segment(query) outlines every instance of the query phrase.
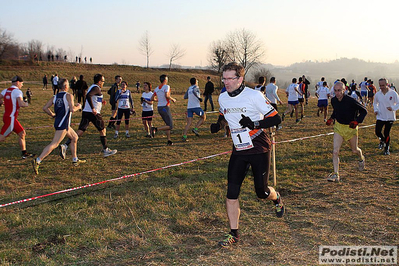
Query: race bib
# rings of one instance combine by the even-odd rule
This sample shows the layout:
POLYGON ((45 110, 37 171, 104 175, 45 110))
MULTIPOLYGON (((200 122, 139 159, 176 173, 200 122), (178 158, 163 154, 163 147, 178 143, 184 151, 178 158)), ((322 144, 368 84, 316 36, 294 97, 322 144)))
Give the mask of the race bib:
POLYGON ((248 128, 239 128, 237 129, 231 129, 231 135, 233 142, 234 145, 237 151, 246 150, 253 148, 254 146, 250 137, 248 128))

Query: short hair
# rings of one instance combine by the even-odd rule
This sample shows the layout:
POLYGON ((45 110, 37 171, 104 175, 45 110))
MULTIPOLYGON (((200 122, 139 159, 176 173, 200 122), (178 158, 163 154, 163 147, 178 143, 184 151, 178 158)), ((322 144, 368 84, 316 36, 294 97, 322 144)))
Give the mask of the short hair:
POLYGON ((323 81, 323 86, 326 87, 327 86, 327 82, 325 81, 323 81))
POLYGON ((211 80, 211 77, 209 76, 208 75, 207 80, 211 80))
POLYGON ((321 77, 321 81, 324 81, 325 79, 325 77, 321 77))
POLYGON ((103 76, 102 74, 96 74, 93 79, 95 84, 96 84, 102 80, 103 76))
POLYGON ((152 86, 150 82, 144 82, 145 85, 146 83, 149 88, 149 92, 150 91, 152 90, 152 86))
POLYGON ((292 83, 296 83, 297 81, 296 77, 295 79, 294 77, 292 80, 292 83))
POLYGON ((379 82, 381 81, 385 81, 387 84, 387 79, 385 78, 381 78, 380 77, 379 82))
POLYGON ((193 78, 190 79, 190 83, 191 85, 195 85, 197 81, 197 79, 193 77, 193 78))
POLYGON ((265 81, 266 80, 264 76, 260 76, 258 80, 259 84, 263 84, 265 81))
POLYGON ((128 86, 128 82, 124 80, 120 83, 122 84, 123 83, 127 84, 125 85, 128 86))
POLYGON ((58 83, 60 89, 64 89, 64 85, 65 87, 68 82, 68 80, 63 78, 59 80, 58 83))
POLYGON ((303 80, 302 76, 301 78, 300 76, 298 80, 300 81, 298 82, 300 82, 304 81, 303 80))
POLYGON ((152 86, 150 82, 144 82, 144 84, 148 84, 147 85, 151 92, 152 89, 152 86))
POLYGON ((367 81, 368 78, 366 77, 364 77, 364 81, 367 81))
POLYGON ((341 85, 344 90, 345 88, 345 86, 343 82, 339 81, 337 81, 333 86, 333 90, 337 85, 341 85))
POLYGON ((164 74, 160 76, 160 82, 162 83, 166 80, 167 76, 168 75, 164 74))
POLYGON ((82 80, 84 79, 84 76, 82 75, 80 75, 79 79, 82 80))
POLYGON ((115 78, 115 80, 119 78, 121 78, 121 76, 120 75, 116 75, 115 78))
POLYGON ((244 67, 235 62, 231 62, 226 65, 223 66, 223 72, 230 71, 235 71, 236 73, 235 75, 238 77, 244 77, 245 73, 245 71, 244 67))
POLYGON ((275 82, 276 78, 275 77, 271 77, 270 79, 270 83, 271 83, 275 82))

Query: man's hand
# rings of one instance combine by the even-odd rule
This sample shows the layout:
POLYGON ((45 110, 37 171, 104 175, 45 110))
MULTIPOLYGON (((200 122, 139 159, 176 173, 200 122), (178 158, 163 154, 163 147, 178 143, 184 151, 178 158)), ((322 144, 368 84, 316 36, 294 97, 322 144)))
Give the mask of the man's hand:
POLYGON ((239 122, 242 127, 246 127, 252 130, 256 127, 254 127, 254 122, 248 117, 242 114, 241 113, 242 118, 239 122))
POLYGON ((353 129, 354 129, 358 126, 358 122, 356 121, 352 121, 349 123, 349 127, 353 129))
POLYGON ((326 125, 329 126, 333 124, 334 120, 334 119, 331 118, 326 121, 326 125))

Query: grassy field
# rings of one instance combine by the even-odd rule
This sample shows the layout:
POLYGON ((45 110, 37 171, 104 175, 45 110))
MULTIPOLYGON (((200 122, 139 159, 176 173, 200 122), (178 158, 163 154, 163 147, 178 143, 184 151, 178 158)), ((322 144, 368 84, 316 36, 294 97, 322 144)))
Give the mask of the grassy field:
MULTIPOLYGON (((332 135, 293 142, 277 144, 277 189, 285 200, 287 212, 282 219, 276 218, 271 203, 257 200, 250 172, 244 182, 240 198, 241 208, 240 243, 227 249, 218 248, 217 243, 229 229, 225 209, 226 178, 229 155, 223 155, 121 180, 6 207, 0 209, 0 265, 272 265, 318 265, 318 245, 397 245, 399 241, 399 223, 398 128, 396 124, 392 127, 392 154, 386 157, 376 148, 378 143, 372 127, 360 129, 360 146, 366 155, 366 171, 357 172, 357 158, 352 155, 347 144, 343 145, 341 153, 341 183, 327 183, 325 178, 332 169, 332 135)), ((162 132, 153 139, 147 139, 138 116, 131 120, 131 139, 121 136, 116 140, 112 139, 114 131, 107 132, 109 147, 118 150, 117 155, 103 159, 98 132, 92 125, 78 143, 78 156, 89 161, 84 165, 72 168, 70 152, 65 160, 61 160, 56 150, 42 162, 39 175, 35 177, 29 160, 21 160, 15 133, 0 144, 0 204, 106 180, 183 162, 231 150, 231 138, 223 138, 223 132, 209 134, 209 125, 217 119, 217 113, 209 113, 204 126, 200 128, 201 138, 189 133, 189 143, 180 141, 185 122, 184 113, 186 106, 183 94, 191 75, 207 77, 208 73, 194 73, 128 69, 123 66, 96 66, 92 65, 75 71, 73 67, 56 70, 66 76, 83 74, 89 78, 96 72, 104 73, 108 81, 104 89, 108 91, 113 75, 120 74, 131 82, 149 80, 156 84, 161 72, 169 74, 172 94, 179 101, 171 107, 175 125, 172 136, 175 145, 166 147, 166 137, 162 132)), ((32 105, 20 111, 19 121, 27 130, 27 149, 37 154, 51 141, 53 134, 52 120, 41 109, 53 92, 41 90, 41 77, 43 73, 52 74, 51 65, 39 66, 29 74, 29 66, 15 66, 15 72, 12 67, 0 65, 0 75, 5 81, 18 72, 26 80, 36 82, 26 82, 23 91, 30 86, 34 93, 32 105)), ((325 126, 322 118, 316 117, 316 99, 312 98, 305 111, 306 117, 298 124, 289 116, 276 136, 276 142, 307 136, 331 132, 333 128, 325 126)), ((363 125, 375 123, 375 116, 370 112, 363 125)), ((110 108, 108 104, 102 108, 104 119, 110 116, 110 108)), ((140 94, 133 93, 136 109, 142 112, 138 105, 140 94)), ((80 113, 75 113, 72 123, 80 123, 80 113)), ((155 125, 163 125, 158 115, 154 120, 155 125)), ((5 108, 0 108, 1 116, 5 108)))

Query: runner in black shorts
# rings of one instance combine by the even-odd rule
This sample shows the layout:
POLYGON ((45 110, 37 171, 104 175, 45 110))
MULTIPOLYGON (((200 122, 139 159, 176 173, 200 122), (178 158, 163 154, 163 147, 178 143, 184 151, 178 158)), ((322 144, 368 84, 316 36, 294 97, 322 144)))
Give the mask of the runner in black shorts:
MULTIPOLYGON (((96 74, 94 77, 94 84, 89 87, 86 97, 86 101, 84 107, 82 111, 82 118, 77 133, 80 138, 86 130, 91 121, 100 133, 100 138, 103 148, 103 153, 105 158, 116 153, 118 150, 112 150, 108 148, 107 144, 106 131, 102 117, 100 113, 102 108, 102 105, 105 104, 101 90, 105 81, 104 77, 100 74, 96 74)), ((60 145, 60 156, 65 159, 66 150, 71 141, 69 138, 65 144, 60 145)))
POLYGON ((227 93, 221 93, 219 97, 220 111, 220 115, 217 123, 211 125, 211 132, 215 133, 222 128, 223 120, 227 120, 231 131, 231 135, 233 142, 233 151, 229 161, 228 172, 228 184, 226 202, 227 213, 231 230, 219 244, 223 248, 239 241, 238 227, 240 212, 240 208, 238 199, 242 183, 245 177, 249 165, 251 166, 254 177, 254 183, 256 194, 258 198, 271 200, 275 203, 277 217, 282 217, 285 210, 282 200, 278 192, 272 187, 268 186, 268 179, 270 159, 271 142, 264 129, 272 127, 277 125, 281 122, 281 118, 265 97, 263 93, 244 86, 243 82, 245 72, 244 68, 236 63, 229 63, 223 67, 223 80, 227 93))

